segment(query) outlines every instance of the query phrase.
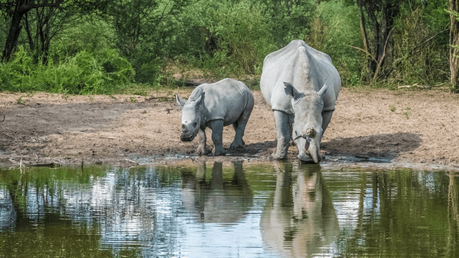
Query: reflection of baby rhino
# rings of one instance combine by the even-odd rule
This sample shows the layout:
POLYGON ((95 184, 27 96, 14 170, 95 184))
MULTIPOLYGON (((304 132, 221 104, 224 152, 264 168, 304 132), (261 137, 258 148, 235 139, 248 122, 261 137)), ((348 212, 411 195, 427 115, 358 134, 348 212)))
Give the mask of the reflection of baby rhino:
POLYGON ((287 165, 284 169, 279 169, 277 175, 276 188, 272 198, 267 203, 261 217, 260 226, 262 233, 262 238, 265 246, 279 253, 284 257, 310 257, 321 251, 321 249, 336 240, 339 233, 339 227, 337 218, 330 195, 327 191, 320 171, 320 167, 316 166, 299 166, 295 182, 291 170, 291 165, 287 165))
POLYGON ((207 154, 205 128, 210 127, 212 131, 212 140, 215 146, 212 151, 213 155, 220 155, 225 153, 222 143, 222 139, 223 127, 232 124, 236 132, 234 140, 231 145, 231 148, 236 148, 243 147, 244 141, 242 140, 247 122, 254 106, 254 99, 252 93, 244 83, 231 79, 224 79, 220 81, 212 84, 203 84, 197 87, 191 94, 189 98, 186 102, 177 95, 177 103, 182 106, 182 128, 181 141, 192 141, 198 135, 199 143, 196 154, 201 155, 207 154))
POLYGON ((241 220, 252 205, 253 201, 253 194, 248 185, 242 169, 242 163, 234 163, 234 174, 231 180, 223 180, 222 163, 216 161, 212 170, 212 176, 209 182, 206 182, 206 167, 204 163, 199 166, 196 175, 188 173, 182 173, 183 184, 182 191, 182 203, 186 210, 192 214, 199 223, 235 223, 241 220))

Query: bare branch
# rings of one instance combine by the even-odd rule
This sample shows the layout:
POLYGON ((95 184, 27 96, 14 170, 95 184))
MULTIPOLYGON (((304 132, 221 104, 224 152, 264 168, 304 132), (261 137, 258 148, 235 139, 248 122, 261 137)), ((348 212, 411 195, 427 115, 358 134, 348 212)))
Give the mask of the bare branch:
POLYGON ((45 2, 36 4, 32 1, 24 4, 19 7, 18 10, 20 12, 26 12, 32 9, 38 8, 41 7, 58 7, 66 0, 59 0, 54 3, 45 2))
POLYGON ((439 35, 450 30, 448 28, 437 33, 429 38, 426 39, 414 47, 408 54, 403 57, 399 58, 395 60, 393 65, 391 69, 388 71, 387 76, 391 74, 391 73, 397 66, 400 62, 409 58, 420 52, 421 48, 422 47, 429 42, 435 38, 439 35))
POLYGON ((387 44, 390 38, 390 36, 394 28, 393 26, 389 33, 386 39, 383 50, 383 54, 379 57, 379 61, 377 61, 377 65, 374 76, 373 77, 373 81, 377 79, 378 75, 385 57, 386 53, 386 50, 387 44))
POLYGON ((377 61, 373 55, 367 51, 358 47, 353 46, 349 45, 348 46, 350 47, 361 51, 365 53, 371 57, 372 59, 373 60, 377 62, 377 61))

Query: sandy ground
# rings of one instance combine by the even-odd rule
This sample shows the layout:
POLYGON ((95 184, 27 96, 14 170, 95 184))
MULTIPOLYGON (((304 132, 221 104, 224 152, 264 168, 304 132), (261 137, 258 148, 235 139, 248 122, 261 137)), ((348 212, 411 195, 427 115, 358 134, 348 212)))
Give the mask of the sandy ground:
MULTIPOLYGON (((21 94, 0 93, 0 121, 4 119, 0 124, 0 165, 6 166, 54 163, 63 164, 98 164, 131 165, 149 163, 175 163, 177 158, 197 160, 193 154, 197 146, 196 140, 190 143, 180 142, 181 124, 181 111, 173 97, 176 92, 187 98, 192 89, 154 92, 147 96, 120 95, 112 96, 74 96, 47 93, 21 94)), ((438 169, 459 170, 459 96, 440 90, 417 91, 359 90, 342 89, 332 120, 324 136, 321 148, 326 158, 322 163, 326 165, 373 165, 385 167, 411 167, 423 169, 438 169)), ((246 129, 245 137, 246 149, 231 152, 226 156, 214 157, 206 156, 199 159, 223 161, 246 160, 250 162, 262 162, 268 160, 276 145, 276 141, 273 114, 264 101, 260 92, 254 92, 255 106, 246 129)), ((224 128, 224 147, 228 149, 234 136, 233 127, 224 128)), ((296 161, 297 147, 292 146, 289 151, 289 159, 296 161)), ((208 148, 212 148, 210 129, 207 129, 208 148)))

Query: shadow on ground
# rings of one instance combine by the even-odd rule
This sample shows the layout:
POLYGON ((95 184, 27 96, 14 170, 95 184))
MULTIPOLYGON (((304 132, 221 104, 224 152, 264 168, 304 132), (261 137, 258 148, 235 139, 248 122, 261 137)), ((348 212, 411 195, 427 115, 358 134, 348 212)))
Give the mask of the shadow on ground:
POLYGON ((421 146, 422 140, 419 134, 403 132, 404 133, 385 134, 344 138, 336 138, 326 142, 322 142, 321 149, 325 151, 329 155, 350 155, 364 158, 369 157, 385 158, 389 161, 400 155, 402 153, 407 152, 411 152, 421 146))
POLYGON ((231 156, 237 156, 256 155, 260 155, 258 154, 264 155, 267 150, 276 147, 276 141, 267 141, 265 142, 259 142, 245 145, 244 148, 238 148, 234 149, 230 148, 226 149, 227 150, 227 154, 231 156))

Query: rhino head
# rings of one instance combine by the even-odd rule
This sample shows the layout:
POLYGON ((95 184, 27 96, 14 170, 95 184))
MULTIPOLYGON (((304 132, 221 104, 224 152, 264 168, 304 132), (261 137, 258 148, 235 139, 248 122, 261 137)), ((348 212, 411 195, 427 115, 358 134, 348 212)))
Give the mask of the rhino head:
POLYGON ((295 143, 298 148, 299 152, 298 158, 302 161, 306 162, 310 162, 312 157, 313 162, 318 164, 321 159, 320 152, 320 145, 323 134, 322 123, 323 122, 322 113, 324 106, 324 96, 328 88, 327 84, 324 85, 319 92, 314 91, 298 92, 290 83, 284 82, 286 94, 291 97, 292 105, 294 112, 294 124, 292 134, 295 143))
POLYGON ((176 96, 176 100, 178 104, 182 107, 182 118, 181 122, 182 126, 181 141, 187 142, 188 141, 192 141, 196 136, 201 126, 201 122, 203 122, 203 113, 201 109, 203 105, 204 101, 204 92, 198 98, 194 99, 191 98, 186 101, 177 95, 176 96))

